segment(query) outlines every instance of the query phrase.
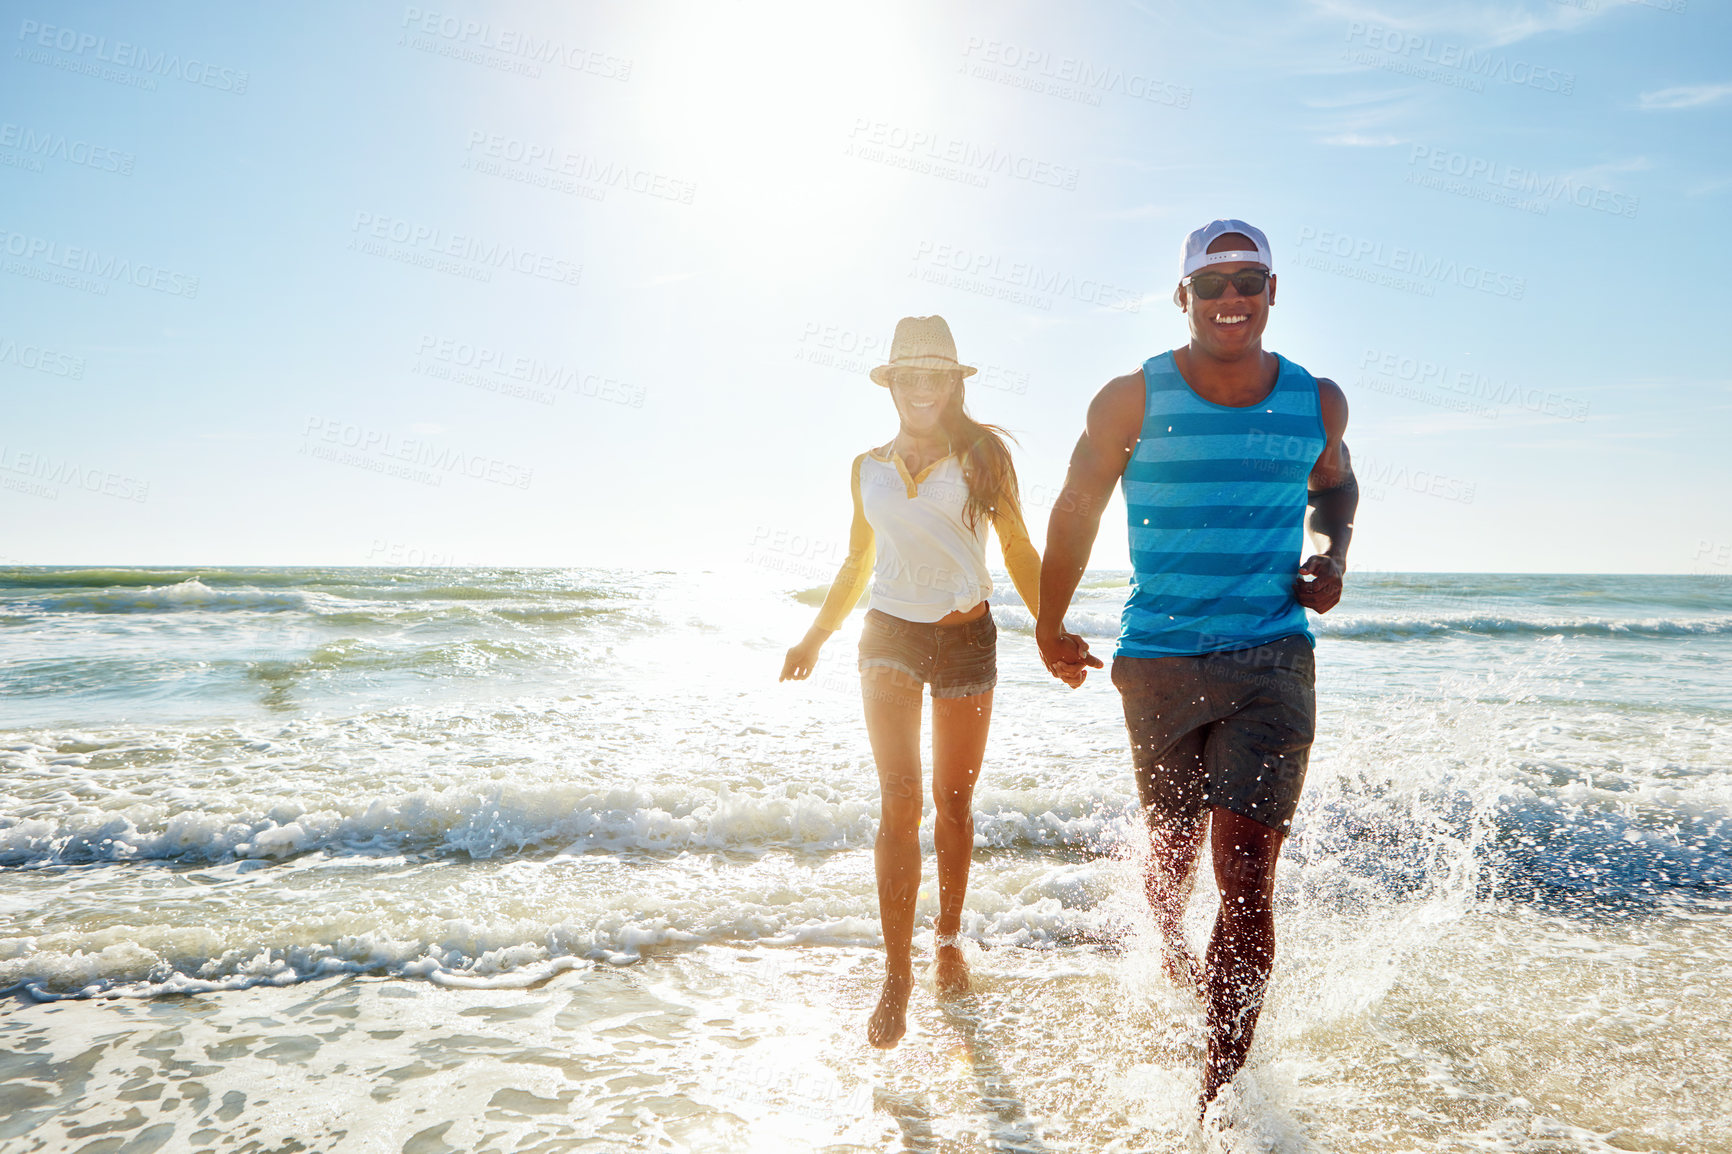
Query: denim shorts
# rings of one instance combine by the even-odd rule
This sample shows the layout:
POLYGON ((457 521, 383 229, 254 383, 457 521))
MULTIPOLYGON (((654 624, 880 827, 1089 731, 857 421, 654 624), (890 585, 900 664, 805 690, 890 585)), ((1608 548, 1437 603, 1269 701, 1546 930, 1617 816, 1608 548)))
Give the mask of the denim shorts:
POLYGON ((976 619, 951 625, 911 622, 877 610, 868 610, 859 645, 859 668, 862 673, 877 667, 898 670, 916 681, 930 684, 932 698, 964 697, 987 692, 996 685, 996 627, 990 609, 976 619))
POLYGON ((1111 679, 1121 693, 1141 803, 1153 816, 1200 817, 1207 808, 1220 807, 1286 834, 1300 797, 1315 729, 1314 654, 1308 638, 1293 635, 1258 647, 1190 656, 1143 658, 1121 655, 1112 660, 1111 679))

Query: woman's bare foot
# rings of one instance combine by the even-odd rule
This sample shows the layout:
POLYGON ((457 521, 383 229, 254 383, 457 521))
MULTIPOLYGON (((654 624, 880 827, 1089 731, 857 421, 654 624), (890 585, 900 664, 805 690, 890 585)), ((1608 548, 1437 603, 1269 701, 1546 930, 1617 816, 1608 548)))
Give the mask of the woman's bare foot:
POLYGON ((891 973, 886 976, 878 1004, 869 1021, 867 1033, 870 1044, 879 1049, 893 1048, 904 1035, 906 1028, 906 1007, 913 983, 912 970, 905 973, 891 973))
POLYGON ((940 944, 937 949, 935 982, 937 995, 941 998, 959 997, 968 994, 971 988, 969 969, 962 951, 958 945, 940 944))

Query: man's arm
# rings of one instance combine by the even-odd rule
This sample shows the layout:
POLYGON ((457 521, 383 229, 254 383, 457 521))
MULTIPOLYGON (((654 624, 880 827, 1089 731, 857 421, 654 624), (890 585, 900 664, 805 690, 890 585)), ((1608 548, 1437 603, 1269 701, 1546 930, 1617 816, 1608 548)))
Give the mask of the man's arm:
POLYGON ((1318 378, 1319 395, 1327 442, 1308 478, 1310 514, 1308 527, 1321 552, 1307 559, 1294 586, 1297 600, 1307 608, 1323 614, 1336 605, 1340 598, 1359 494, 1344 436, 1348 420, 1348 405, 1342 389, 1330 379, 1318 378))
POLYGON ((1113 379, 1096 395, 1089 408, 1085 430, 1074 449, 1065 483, 1050 517, 1042 567, 1036 639, 1048 669, 1073 688, 1082 684, 1089 666, 1099 668, 1103 663, 1089 655, 1085 641, 1063 630, 1063 620, 1088 561, 1103 512, 1139 439, 1144 413, 1144 380, 1141 371, 1113 379))

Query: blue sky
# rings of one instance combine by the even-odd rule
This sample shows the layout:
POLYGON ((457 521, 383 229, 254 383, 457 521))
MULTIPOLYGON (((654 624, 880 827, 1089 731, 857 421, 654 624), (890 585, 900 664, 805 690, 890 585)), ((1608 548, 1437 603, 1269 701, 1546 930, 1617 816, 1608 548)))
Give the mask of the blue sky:
MULTIPOLYGON (((1349 436, 1365 492, 1353 566, 1377 570, 1732 572, 1730 330, 1721 316, 1732 200, 1732 17, 1700 1, 1269 6, 1229 23, 1213 5, 646 3, 226 6, 4 5, 0 110, 0 396, 0 563, 622 564, 688 568, 747 564, 766 581, 824 581, 846 533, 848 460, 895 431, 889 397, 866 380, 900 315, 942 312, 972 364, 971 410, 1014 431, 1036 544, 1091 394, 1184 336, 1170 297, 1182 235, 1217 215, 1247 218, 1270 234, 1280 286, 1266 344, 1345 387, 1353 407, 1349 436)), ((1124 564, 1124 531, 1108 519, 1095 563, 1124 564)))

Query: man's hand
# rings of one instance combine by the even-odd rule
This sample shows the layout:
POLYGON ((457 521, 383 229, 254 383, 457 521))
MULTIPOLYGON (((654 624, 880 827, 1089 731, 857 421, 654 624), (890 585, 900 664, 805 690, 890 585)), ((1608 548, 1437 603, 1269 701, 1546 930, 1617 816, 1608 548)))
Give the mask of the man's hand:
POLYGON ((1066 632, 1062 628, 1050 636, 1045 636, 1037 629, 1036 638, 1044 665, 1053 675, 1071 688, 1080 687, 1085 681, 1088 668, 1103 668, 1103 662, 1090 654, 1087 643, 1079 636, 1066 632))
POLYGON ((1077 442, 1059 499, 1053 505, 1042 557, 1036 640, 1048 671, 1074 689, 1083 683, 1089 667, 1103 668, 1101 660, 1090 656, 1086 641, 1065 631, 1062 623, 1087 564, 1103 512, 1137 445, 1144 418, 1146 383, 1141 369, 1110 381, 1090 403, 1085 431, 1077 442))
POLYGON ((1325 613, 1339 602, 1342 591, 1342 569, 1330 555, 1316 554, 1307 559, 1299 570, 1299 575, 1294 584, 1294 592, 1297 600, 1305 608, 1320 613, 1325 613))

